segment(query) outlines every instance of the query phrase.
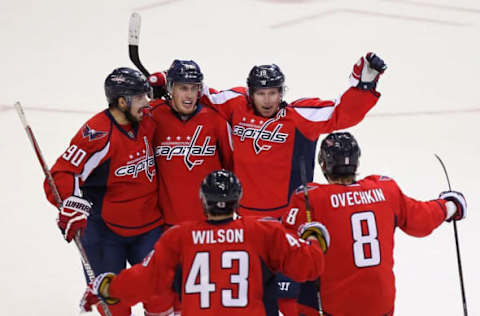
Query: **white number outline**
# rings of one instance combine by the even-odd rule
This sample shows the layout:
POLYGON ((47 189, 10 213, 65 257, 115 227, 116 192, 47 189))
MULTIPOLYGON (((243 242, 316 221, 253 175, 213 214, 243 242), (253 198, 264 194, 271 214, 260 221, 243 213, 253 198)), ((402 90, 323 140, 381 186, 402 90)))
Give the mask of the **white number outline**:
POLYGON ((378 238, 378 231, 376 223, 375 213, 371 211, 364 211, 360 212, 352 213, 350 220, 352 231, 352 236, 353 242, 352 246, 353 256, 355 266, 361 268, 379 265, 381 261, 381 257, 380 244, 378 238), (364 244, 369 244, 370 246, 371 257, 366 259, 363 247, 364 244), (368 234, 363 236, 362 232, 362 221, 367 221, 368 234))
POLYGON ((77 168, 85 157, 87 153, 83 150, 79 148, 76 145, 72 144, 65 152, 62 156, 62 158, 69 162, 77 168))
MULTIPOLYGON (((249 267, 249 254, 245 251, 223 251, 221 257, 221 269, 233 269, 233 261, 238 261, 238 274, 230 273, 230 283, 238 286, 238 297, 233 297, 233 289, 229 288, 221 289, 221 304, 225 307, 246 307, 248 304, 248 289, 249 267)), ((200 294, 200 308, 205 309, 210 308, 210 293, 216 292, 216 283, 210 283, 210 252, 197 252, 192 263, 185 283, 184 290, 184 294, 200 294), (198 277, 199 282, 196 281, 198 277)))
POLYGON ((297 216, 299 212, 299 208, 291 208, 285 220, 286 223, 290 225, 295 225, 296 219, 297 216))
POLYGON ((200 307, 203 309, 210 308, 210 292, 214 292, 216 289, 215 283, 210 283, 210 252, 197 252, 194 259, 187 277, 184 288, 185 294, 193 294, 200 293, 200 307), (198 274, 199 276, 199 283, 196 282, 198 274))
POLYGON ((222 253, 222 269, 232 269, 234 260, 238 262, 238 274, 230 274, 230 284, 238 284, 238 297, 234 298, 232 289, 222 289, 222 306, 227 307, 246 307, 248 304, 248 288, 249 266, 249 256, 248 252, 244 251, 226 251, 222 253))

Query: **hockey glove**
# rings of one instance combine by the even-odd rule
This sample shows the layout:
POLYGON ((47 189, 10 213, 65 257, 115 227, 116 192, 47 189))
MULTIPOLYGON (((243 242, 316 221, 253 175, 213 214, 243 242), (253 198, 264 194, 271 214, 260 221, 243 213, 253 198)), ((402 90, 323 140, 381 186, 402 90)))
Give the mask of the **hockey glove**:
POLYGON ((92 311, 92 306, 95 305, 101 301, 104 301, 106 304, 111 305, 118 303, 120 299, 113 298, 108 296, 108 290, 111 282, 116 275, 110 272, 109 272, 98 275, 94 280, 94 281, 89 283, 87 288, 82 298, 80 303, 80 307, 82 312, 87 312, 92 311))
POLYGON ((363 90, 375 89, 377 83, 380 75, 387 69, 387 66, 382 59, 372 52, 368 52, 365 57, 361 57, 358 62, 354 65, 353 70, 350 76, 350 82, 352 86, 357 87, 363 90))
POLYGON ((326 252, 330 244, 330 238, 329 233, 326 227, 322 224, 318 222, 311 222, 300 225, 298 229, 298 234, 302 239, 307 240, 308 237, 313 237, 317 239, 324 253, 326 252))
POLYGON ((447 216, 446 221, 459 220, 464 219, 466 216, 467 204, 465 199, 462 193, 455 191, 445 191, 440 193, 439 198, 452 202, 453 202, 455 207, 452 207, 446 204, 447 210, 447 216))
POLYGON ((64 200, 61 208, 58 215, 57 222, 58 227, 60 228, 65 239, 69 242, 74 238, 77 231, 80 231, 82 235, 87 225, 87 218, 89 215, 91 204, 88 200, 82 198, 77 196, 71 196, 64 200))
POLYGON ((153 90, 153 98, 156 99, 163 97, 168 96, 168 94, 166 88, 166 73, 164 72, 157 72, 152 74, 148 77, 148 81, 153 90))

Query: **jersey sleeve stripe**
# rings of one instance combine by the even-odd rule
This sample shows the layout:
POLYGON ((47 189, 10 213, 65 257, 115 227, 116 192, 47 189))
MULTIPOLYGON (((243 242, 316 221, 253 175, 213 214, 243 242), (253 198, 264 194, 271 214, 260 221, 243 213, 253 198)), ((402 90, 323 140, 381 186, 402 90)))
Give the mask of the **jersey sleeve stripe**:
POLYGON ((75 175, 74 178, 74 183, 73 194, 77 196, 82 196, 81 190, 80 187, 79 179, 79 175, 75 175))
POLYGON ((294 110, 304 118, 314 122, 327 121, 329 120, 334 112, 335 108, 335 106, 328 106, 330 107, 314 108, 294 108, 294 110))
POLYGON ((241 95, 240 93, 229 90, 221 91, 217 93, 211 93, 209 88, 206 86, 204 86, 202 91, 205 96, 209 99, 211 103, 216 104, 223 104, 232 99, 237 97, 241 95))
POLYGON ((84 166, 84 168, 80 176, 83 182, 84 181, 85 181, 94 169, 98 166, 100 162, 107 154, 109 150, 110 145, 110 141, 109 141, 102 150, 97 152, 90 157, 86 162, 84 166))
POLYGON ((229 123, 227 122, 225 122, 225 123, 227 127, 228 135, 228 139, 231 150, 233 150, 234 146, 233 148, 232 130, 232 129, 229 123))

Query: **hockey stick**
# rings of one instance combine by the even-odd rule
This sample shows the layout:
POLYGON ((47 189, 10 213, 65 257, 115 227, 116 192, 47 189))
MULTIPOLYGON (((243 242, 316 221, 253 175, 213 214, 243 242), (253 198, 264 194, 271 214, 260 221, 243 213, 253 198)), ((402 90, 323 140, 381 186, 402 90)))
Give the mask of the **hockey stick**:
MULTIPOLYGON (((150 75, 149 71, 146 69, 140 60, 139 53, 139 41, 141 26, 141 17, 139 13, 135 12, 131 14, 129 22, 129 31, 128 35, 129 51, 129 57, 132 62, 137 68, 140 71, 148 78, 150 75)), ((164 86, 153 86, 153 94, 154 98, 164 98, 168 100, 169 96, 167 91, 164 86)))
POLYGON ((309 198, 308 194, 307 183, 306 170, 306 166, 305 157, 301 156, 300 166, 301 170, 301 178, 303 189, 304 196, 305 200, 306 213, 307 217, 307 222, 311 222, 312 221, 311 216, 311 211, 309 198))
MULTIPOLYGON (((460 253, 459 242, 457 228, 456 221, 457 220, 453 219, 453 224, 455 241, 456 249, 457 260, 459 275, 461 289, 462 299, 463 308, 464 312, 464 316, 468 315, 464 285, 462 265, 460 253)), ((448 185, 449 191, 451 191, 451 186, 448 174, 445 166, 443 162, 440 157, 436 154, 434 154, 440 163, 444 171, 448 185)))
POLYGON ((139 55, 138 49, 139 40, 141 25, 141 15, 135 12, 131 14, 129 24, 129 34, 128 38, 129 46, 129 55, 130 59, 133 63, 147 78, 150 74, 143 65, 140 60, 139 55))
MULTIPOLYGON (((62 200, 55 183, 51 173, 46 163, 37 141, 29 124, 26 119, 26 117, 22 106, 19 101, 14 104, 23 126, 33 147, 36 154, 38 160, 47 179, 48 184, 54 196, 58 209, 62 208, 62 200)), ((74 239, 76 245, 79 251, 81 258, 82 263, 85 270, 88 276, 90 282, 93 282, 95 278, 94 272, 90 264, 87 256, 83 246, 80 240, 80 232, 77 232, 74 239)), ((105 302, 101 302, 101 306, 103 310, 107 316, 113 316, 105 302)))
MULTIPOLYGON (((305 201, 306 214, 307 218, 307 222, 312 222, 311 211, 307 185, 306 166, 305 157, 301 155, 300 160, 301 158, 300 165, 300 173, 305 201)), ((319 315, 322 316, 324 315, 323 310, 321 298, 320 287, 320 279, 318 283, 317 298, 319 309, 319 315)))

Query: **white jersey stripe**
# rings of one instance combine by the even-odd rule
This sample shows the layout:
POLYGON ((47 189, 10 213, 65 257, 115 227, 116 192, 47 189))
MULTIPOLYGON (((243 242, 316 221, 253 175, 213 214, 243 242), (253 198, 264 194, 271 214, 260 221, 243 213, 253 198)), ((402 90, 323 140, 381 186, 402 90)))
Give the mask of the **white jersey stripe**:
POLYGON ((110 144, 110 140, 106 145, 101 151, 97 152, 90 157, 85 164, 84 167, 83 171, 80 176, 83 182, 84 181, 85 181, 94 169, 98 166, 100 162, 107 154, 109 150, 110 144))
POLYGON ((232 150, 234 149, 233 144, 232 133, 232 129, 229 123, 227 122, 225 122, 227 126, 228 134, 228 138, 231 151, 232 150))
POLYGON ((227 102, 228 101, 241 95, 242 94, 229 90, 222 91, 218 93, 211 94, 208 87, 204 84, 202 91, 203 95, 204 95, 209 98, 210 102, 214 104, 222 104, 227 102))
POLYGON ((294 108, 296 112, 306 119, 314 122, 327 121, 330 119, 335 109, 336 105, 334 106, 330 106, 319 108, 302 108, 300 107, 294 108))
POLYGON ((75 175, 74 180, 74 188, 73 195, 75 195, 80 197, 84 196, 83 195, 80 189, 79 179, 79 175, 75 175))

